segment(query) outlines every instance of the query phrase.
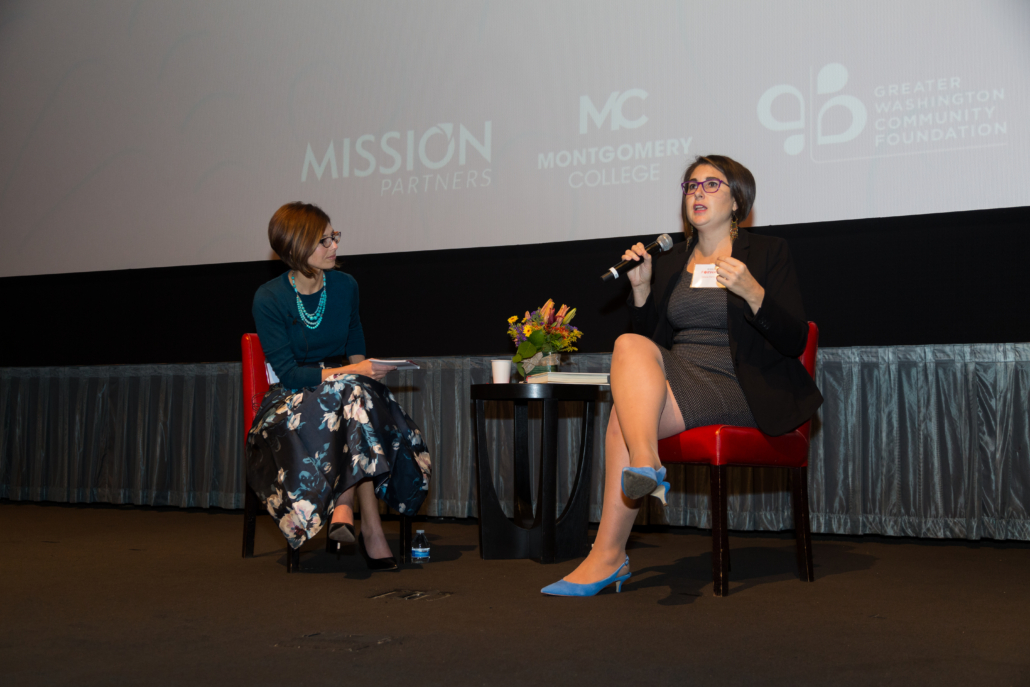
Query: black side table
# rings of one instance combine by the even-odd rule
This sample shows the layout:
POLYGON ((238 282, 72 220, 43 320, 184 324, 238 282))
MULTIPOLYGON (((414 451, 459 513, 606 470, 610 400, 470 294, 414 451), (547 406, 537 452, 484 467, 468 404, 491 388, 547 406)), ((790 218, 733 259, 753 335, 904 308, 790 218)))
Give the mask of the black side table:
POLYGON ((580 556, 586 543, 592 451, 592 436, 594 403, 606 386, 571 384, 482 384, 471 386, 471 399, 475 400, 480 552, 483 559, 539 558, 542 563, 553 563, 557 559, 580 556), (514 401, 514 449, 515 525, 506 517, 500 505, 491 474, 486 442, 485 401, 514 401), (560 520, 556 517, 557 475, 558 404, 562 401, 584 401, 584 418, 580 452, 574 485, 560 520), (532 509, 528 452, 528 405, 529 401, 542 401, 543 417, 540 486, 535 517, 532 509))

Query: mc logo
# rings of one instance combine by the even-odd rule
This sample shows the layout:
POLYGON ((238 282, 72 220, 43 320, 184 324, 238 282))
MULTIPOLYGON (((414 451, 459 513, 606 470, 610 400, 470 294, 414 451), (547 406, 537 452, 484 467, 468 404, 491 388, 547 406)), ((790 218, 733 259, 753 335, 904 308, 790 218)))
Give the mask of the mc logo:
POLYGON ((630 89, 622 93, 612 92, 601 110, 598 110, 588 95, 581 95, 580 101, 579 134, 588 134, 588 117, 592 120, 597 128, 601 127, 605 119, 611 116, 611 130, 615 131, 621 128, 630 129, 638 128, 648 121, 647 115, 643 115, 630 121, 623 115, 623 108, 627 100, 631 98, 638 98, 642 101, 648 97, 648 93, 642 89, 630 89))
MULTIPOLYGON (((864 130, 867 120, 867 111, 865 106, 857 97, 842 94, 831 97, 820 106, 816 120, 815 144, 820 145, 838 144, 853 140, 864 130), (847 129, 839 133, 825 134, 823 125, 825 113, 840 106, 849 110, 851 119, 847 129)), ((804 97, 798 89, 788 84, 781 84, 768 89, 758 100, 757 113, 760 123, 771 131, 804 131, 806 126, 805 116, 806 108, 804 97), (772 112, 774 102, 782 96, 790 96, 796 99, 798 104, 798 118, 780 121, 772 112)), ((821 68, 816 79, 816 94, 822 96, 837 93, 844 88, 848 80, 848 69, 840 63, 829 63, 821 68)), ((787 137, 784 142, 784 151, 791 155, 797 155, 804 149, 805 133, 797 133, 787 137)))

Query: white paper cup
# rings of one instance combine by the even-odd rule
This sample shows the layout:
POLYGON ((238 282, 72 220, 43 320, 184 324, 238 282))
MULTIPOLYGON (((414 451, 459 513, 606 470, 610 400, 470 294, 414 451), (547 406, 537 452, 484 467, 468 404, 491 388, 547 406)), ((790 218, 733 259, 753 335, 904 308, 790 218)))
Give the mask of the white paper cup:
POLYGON ((511 369, 512 364, 510 359, 505 359, 501 360, 491 360, 492 370, 492 379, 494 384, 505 384, 510 383, 511 369))

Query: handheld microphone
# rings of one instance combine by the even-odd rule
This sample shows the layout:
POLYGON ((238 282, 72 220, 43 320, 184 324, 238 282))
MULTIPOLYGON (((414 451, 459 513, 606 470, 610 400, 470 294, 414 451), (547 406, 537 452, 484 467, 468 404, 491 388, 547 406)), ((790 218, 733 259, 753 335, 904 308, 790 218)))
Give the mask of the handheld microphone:
MULTIPOLYGON (((622 274, 638 266, 641 262, 630 260, 625 260, 612 267, 601 276, 602 281, 606 282, 617 278, 622 274)), ((673 244, 672 238, 667 234, 662 234, 652 243, 644 248, 647 253, 653 253, 657 248, 660 253, 669 250, 673 244)))

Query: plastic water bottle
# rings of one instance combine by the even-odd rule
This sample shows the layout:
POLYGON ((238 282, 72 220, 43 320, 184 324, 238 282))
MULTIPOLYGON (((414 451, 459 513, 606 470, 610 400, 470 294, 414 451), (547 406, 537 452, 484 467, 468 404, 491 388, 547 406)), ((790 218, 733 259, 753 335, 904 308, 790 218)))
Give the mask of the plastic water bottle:
POLYGON ((430 546, 423 530, 416 530, 416 535, 412 543, 411 554, 411 559, 413 563, 422 563, 429 562, 430 558, 430 546))

